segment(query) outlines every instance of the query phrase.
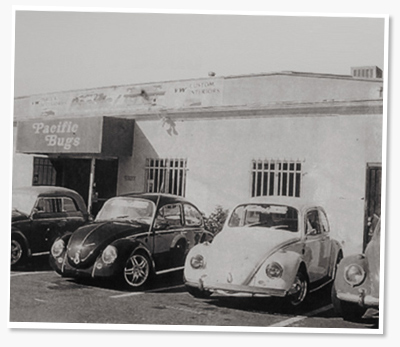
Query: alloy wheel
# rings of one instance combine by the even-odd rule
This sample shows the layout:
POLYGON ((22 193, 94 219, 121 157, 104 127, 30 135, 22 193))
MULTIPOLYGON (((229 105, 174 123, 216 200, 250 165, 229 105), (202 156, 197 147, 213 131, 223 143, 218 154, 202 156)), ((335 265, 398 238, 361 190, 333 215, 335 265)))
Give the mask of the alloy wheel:
POLYGON ((14 239, 12 240, 11 241, 11 265, 15 265, 16 264, 21 260, 23 253, 23 249, 21 243, 14 239))
POLYGON ((124 270, 124 278, 127 284, 132 287, 139 287, 145 284, 149 276, 150 270, 150 266, 148 258, 142 254, 133 254, 127 261, 124 270))

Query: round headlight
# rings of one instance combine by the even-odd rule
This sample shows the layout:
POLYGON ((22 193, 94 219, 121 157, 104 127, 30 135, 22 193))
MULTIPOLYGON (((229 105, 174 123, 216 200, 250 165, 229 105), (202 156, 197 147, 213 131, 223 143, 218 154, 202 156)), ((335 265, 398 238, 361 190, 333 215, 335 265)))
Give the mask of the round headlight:
POLYGON ((102 261, 106 264, 110 264, 114 262, 117 257, 117 251, 116 247, 110 245, 106 247, 102 254, 102 261))
POLYGON ((281 265, 278 263, 274 262, 269 264, 268 264, 266 268, 266 273, 268 277, 273 279, 281 277, 283 273, 283 269, 281 265))
POLYGON ((346 282, 353 286, 359 285, 360 284, 364 281, 365 277, 365 272, 363 268, 357 264, 351 264, 345 268, 344 275, 346 282))
POLYGON ((64 250, 65 246, 65 242, 61 239, 59 239, 54 242, 51 248, 51 253, 54 258, 55 256, 55 258, 60 256, 64 250))
POLYGON ((203 268, 205 264, 204 262, 204 258, 203 256, 198 254, 190 259, 190 265, 195 269, 203 268))

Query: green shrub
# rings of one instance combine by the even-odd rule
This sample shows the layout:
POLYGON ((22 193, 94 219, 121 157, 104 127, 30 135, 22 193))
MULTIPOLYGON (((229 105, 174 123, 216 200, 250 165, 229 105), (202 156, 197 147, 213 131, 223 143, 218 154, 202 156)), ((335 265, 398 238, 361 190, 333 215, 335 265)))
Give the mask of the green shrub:
POLYGON ((205 226, 205 229, 215 235, 222 230, 222 228, 226 219, 228 215, 228 211, 227 209, 223 209, 223 207, 218 205, 215 209, 208 217, 203 214, 205 226))

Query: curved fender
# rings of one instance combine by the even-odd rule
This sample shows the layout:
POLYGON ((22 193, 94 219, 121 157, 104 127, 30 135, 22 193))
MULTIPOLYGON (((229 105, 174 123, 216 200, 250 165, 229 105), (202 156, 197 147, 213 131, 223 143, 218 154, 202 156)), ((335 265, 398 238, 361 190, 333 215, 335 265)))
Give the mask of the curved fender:
POLYGON ((126 238, 124 239, 119 239, 109 244, 116 247, 118 252, 118 256, 116 262, 120 264, 121 264, 125 262, 129 256, 131 254, 135 251, 139 250, 143 250, 148 256, 151 261, 153 269, 155 268, 155 264, 151 253, 148 249, 145 244, 144 244, 138 240, 126 238))
POLYGON ((368 275, 365 279, 364 282, 359 285, 354 287, 345 281, 344 276, 344 272, 346 267, 351 264, 356 264, 362 267, 367 274, 368 274, 368 264, 367 260, 363 254, 354 254, 343 258, 338 267, 335 280, 335 287, 338 292, 346 292, 358 294, 360 289, 368 284, 368 275))
POLYGON ((185 236, 181 234, 179 234, 175 236, 171 243, 170 248, 174 248, 179 241, 183 240, 185 242, 185 246, 187 246, 187 240, 185 236))
POLYGON ((27 238, 25 236, 19 229, 12 227, 11 234, 11 238, 14 235, 18 235, 22 240, 26 249, 27 249, 27 256, 30 257, 31 255, 31 251, 27 238))
POLYGON ((335 240, 332 240, 331 254, 330 257, 331 263, 330 261, 329 277, 333 278, 336 274, 335 273, 336 261, 338 256, 341 251, 342 255, 342 259, 343 257, 343 253, 342 248, 339 242, 335 240))
POLYGON ((265 260, 258 270, 251 282, 249 284, 257 286, 280 289, 289 290, 293 283, 296 275, 302 263, 304 263, 302 258, 300 254, 296 252, 292 251, 278 251, 273 254, 265 260), (279 263, 283 269, 282 278, 272 279, 267 276, 266 271, 267 266, 274 262, 279 263))
POLYGON ((184 278, 185 282, 187 281, 197 283, 202 276, 207 273, 208 269, 207 268, 207 257, 210 250, 211 244, 207 242, 201 243, 196 245, 190 249, 186 257, 184 269, 184 278), (190 259, 197 254, 202 255, 204 258, 206 264, 204 268, 197 269, 193 269, 190 264, 190 259))

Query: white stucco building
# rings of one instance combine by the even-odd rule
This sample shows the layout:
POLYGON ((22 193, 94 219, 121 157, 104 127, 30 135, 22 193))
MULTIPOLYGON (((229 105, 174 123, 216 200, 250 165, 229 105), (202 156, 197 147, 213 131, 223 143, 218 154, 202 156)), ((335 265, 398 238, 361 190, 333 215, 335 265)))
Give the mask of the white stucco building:
POLYGON ((380 213, 383 113, 383 83, 381 70, 376 67, 351 68, 351 75, 340 75, 287 72, 221 77, 108 87, 14 98, 14 144, 13 187, 40 184, 62 185, 76 190, 83 195, 92 211, 96 212, 104 200, 116 194, 162 190, 186 196, 208 215, 218 204, 227 209, 253 196, 264 195, 288 195, 321 202, 330 217, 332 236, 342 242, 346 254, 360 251, 367 240, 368 218, 380 213))

